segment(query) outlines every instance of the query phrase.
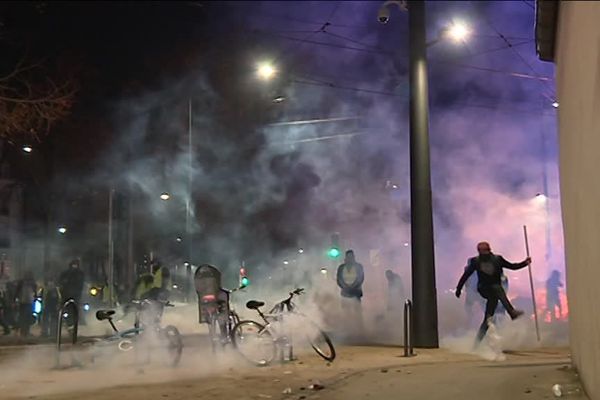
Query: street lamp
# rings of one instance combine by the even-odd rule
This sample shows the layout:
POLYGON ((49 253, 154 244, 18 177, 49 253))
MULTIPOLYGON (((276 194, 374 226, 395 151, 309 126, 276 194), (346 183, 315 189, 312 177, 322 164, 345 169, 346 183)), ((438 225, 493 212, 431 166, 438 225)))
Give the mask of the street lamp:
POLYGON ((554 108, 558 108, 559 107, 559 103, 558 101, 554 101, 552 104, 552 105, 554 108))
POLYGON ((162 192, 164 193, 161 193, 160 198, 161 200, 166 201, 170 199, 170 194, 166 192, 162 192))
POLYGON ((444 32, 446 36, 456 42, 460 42, 465 40, 469 36, 470 32, 469 28, 465 24, 461 22, 454 22, 450 27, 446 28, 444 32))
POLYGON ((57 229, 58 233, 59 233, 63 235, 67 232, 67 228, 65 226, 61 226, 57 229))
POLYGON ((257 69, 257 73, 260 79, 265 80, 269 80, 273 78, 276 73, 276 69, 275 68, 272 64, 267 62, 263 62, 258 65, 257 69))
MULTIPOLYGON (((415 346, 433 348, 439 347, 435 269, 431 182, 429 136, 428 80, 426 50, 428 46, 426 39, 425 18, 425 0, 397 1, 384 2, 378 12, 379 23, 388 23, 390 16, 389 6, 396 5, 401 11, 408 11, 409 19, 409 85, 410 91, 409 116, 410 134, 409 138, 410 148, 411 233, 412 284, 414 321, 415 346)), ((445 30, 448 37, 462 41, 470 32, 464 24, 455 24, 445 30)), ((433 44, 446 36, 442 34, 433 44)))
POLYGON ((23 152, 27 153, 28 154, 32 152, 33 150, 33 148, 29 145, 24 145, 22 148, 23 152))

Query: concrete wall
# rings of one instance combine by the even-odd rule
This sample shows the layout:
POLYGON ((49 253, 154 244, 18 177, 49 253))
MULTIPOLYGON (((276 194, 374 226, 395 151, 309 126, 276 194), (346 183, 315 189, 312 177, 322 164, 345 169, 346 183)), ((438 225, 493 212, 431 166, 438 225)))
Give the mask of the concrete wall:
POLYGON ((562 1, 560 7, 557 36, 557 88, 559 105, 559 134, 561 193, 566 255, 567 276, 570 316, 570 336, 573 359, 591 399, 600 400, 600 308, 597 303, 600 296, 600 100, 600 2, 590 1, 562 1))

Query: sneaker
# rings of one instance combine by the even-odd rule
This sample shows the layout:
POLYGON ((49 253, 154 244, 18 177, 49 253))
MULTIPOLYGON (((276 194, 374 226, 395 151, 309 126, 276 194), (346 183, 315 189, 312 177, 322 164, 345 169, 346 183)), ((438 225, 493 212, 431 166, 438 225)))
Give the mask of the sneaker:
POLYGON ((514 310, 512 314, 510 315, 512 320, 514 320, 524 315, 524 311, 522 310, 514 310))

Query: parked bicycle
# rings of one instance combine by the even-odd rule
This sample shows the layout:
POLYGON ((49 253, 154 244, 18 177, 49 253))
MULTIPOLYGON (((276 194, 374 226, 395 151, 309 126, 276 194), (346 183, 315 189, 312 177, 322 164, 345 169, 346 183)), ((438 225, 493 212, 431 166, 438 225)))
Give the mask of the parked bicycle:
POLYGON ((241 321, 234 327, 231 336, 233 343, 240 354, 249 361, 259 366, 264 366, 270 364, 279 352, 292 348, 293 342, 292 337, 302 336, 320 357, 330 362, 334 360, 336 356, 335 349, 329 336, 316 324, 307 317, 296 310, 296 306, 292 301, 294 297, 302 294, 305 289, 299 288, 289 293, 289 297, 278 303, 267 313, 263 313, 260 308, 266 304, 261 301, 250 300, 246 305, 247 309, 255 310, 261 318, 263 323, 250 320, 241 321))
MULTIPOLYGON (((93 363, 104 354, 116 348, 121 352, 128 352, 133 349, 141 353, 145 350, 145 355, 147 359, 156 351, 160 352, 159 356, 170 366, 174 367, 178 365, 181 358, 183 346, 182 338, 178 329, 174 325, 161 326, 162 315, 165 307, 174 307, 167 301, 145 299, 140 301, 132 301, 129 306, 135 310, 135 320, 134 327, 120 332, 112 320, 116 310, 98 310, 95 317, 100 321, 107 320, 115 334, 100 338, 94 338, 86 340, 81 343, 84 353, 89 356, 89 361, 93 363)), ((136 353, 136 361, 139 361, 140 354, 136 353)))
POLYGON ((240 321, 240 318, 231 305, 230 298, 233 293, 246 287, 243 285, 238 288, 230 290, 221 287, 221 273, 216 267, 206 264, 202 264, 197 270, 195 274, 195 286, 198 297, 199 313, 199 322, 208 324, 209 337, 213 352, 214 352, 232 342, 231 336, 234 328, 240 321))
POLYGON ((239 316, 231 306, 230 300, 231 294, 244 287, 240 287, 232 290, 221 288, 220 291, 221 296, 206 295, 201 298, 203 311, 205 314, 204 319, 208 325, 210 339, 213 352, 214 352, 232 342, 232 335, 233 329, 240 321, 239 316))

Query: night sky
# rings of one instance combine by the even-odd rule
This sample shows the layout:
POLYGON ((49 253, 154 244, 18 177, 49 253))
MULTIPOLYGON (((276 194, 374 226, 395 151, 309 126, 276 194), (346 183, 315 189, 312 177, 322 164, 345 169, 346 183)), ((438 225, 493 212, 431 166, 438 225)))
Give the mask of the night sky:
MULTIPOLYGON (((102 207, 94 214, 90 199, 110 185, 120 193, 133 193, 138 227, 137 257, 154 245, 165 253, 173 248, 156 244, 181 232, 181 199, 187 198, 187 99, 193 103, 193 150, 194 258, 231 266, 244 259, 268 268, 300 245, 319 254, 333 231, 341 232, 343 246, 356 248, 360 260, 368 264, 370 250, 380 249, 388 265, 405 275, 409 267, 409 236, 407 15, 393 8, 388 25, 377 22, 378 2, 8 2, 2 4, 2 29, 17 41, 5 45, 16 55, 27 47, 30 53, 77 76, 80 87, 71 115, 54 128, 42 147, 53 160, 53 177, 43 177, 51 191, 65 193, 57 203, 54 219, 67 220, 85 239, 78 247, 94 242, 92 225, 104 221, 102 207), (277 66, 277 78, 265 84, 255 77, 256 64, 266 60, 277 66), (173 194, 175 201, 167 207, 155 199, 164 189, 173 194), (292 125, 276 123, 333 118, 344 120, 292 125), (286 97, 283 103, 271 102, 277 95, 286 97)), ((477 2, 427 2, 428 37, 434 39, 442 28, 460 20, 469 25, 473 35, 464 43, 439 42, 429 48, 430 124, 438 284, 441 293, 452 286, 479 240, 491 240, 493 249, 515 261, 524 257, 521 226, 527 224, 531 230, 533 255, 539 262, 535 278, 542 282, 551 268, 563 269, 562 238, 558 195, 555 96, 552 64, 540 62, 535 55, 533 1, 477 2), (548 213, 533 196, 545 192, 549 197, 548 213), (553 250, 547 252, 547 233, 553 250)))

